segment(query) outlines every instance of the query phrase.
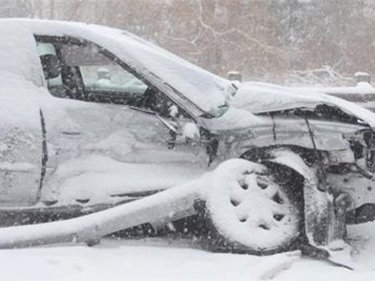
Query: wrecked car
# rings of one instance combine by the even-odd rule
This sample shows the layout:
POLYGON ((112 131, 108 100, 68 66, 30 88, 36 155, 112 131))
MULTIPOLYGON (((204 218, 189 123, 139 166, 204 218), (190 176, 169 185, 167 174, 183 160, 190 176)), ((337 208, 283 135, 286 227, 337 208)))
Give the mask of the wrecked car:
POLYGON ((125 31, 90 24, 22 19, 0 19, 0 57, 1 101, 0 144, 0 214, 1 220, 0 249, 67 242, 86 242, 94 245, 102 236, 124 229, 147 223, 151 224, 155 229, 188 217, 198 217, 213 250, 265 254, 283 251, 306 245, 326 249, 332 242, 345 240, 345 225, 373 220, 375 215, 375 189, 374 180, 375 158, 375 114, 350 102, 326 95, 310 95, 286 91, 279 87, 260 84, 233 84, 125 31))

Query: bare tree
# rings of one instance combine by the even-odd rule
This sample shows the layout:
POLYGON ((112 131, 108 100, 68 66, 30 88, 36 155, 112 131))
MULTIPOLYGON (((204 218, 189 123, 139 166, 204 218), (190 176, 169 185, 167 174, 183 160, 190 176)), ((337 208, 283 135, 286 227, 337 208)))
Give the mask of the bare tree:
POLYGON ((375 31, 372 27, 375 22, 375 5, 372 0, 326 0, 322 1, 280 0, 147 0, 0 0, 0 17, 34 17, 98 23, 128 30, 169 50, 209 70, 224 76, 230 70, 237 70, 243 72, 245 78, 282 82, 286 73, 307 73, 326 66, 347 76, 359 70, 375 73, 375 58, 371 55, 375 50, 375 31))

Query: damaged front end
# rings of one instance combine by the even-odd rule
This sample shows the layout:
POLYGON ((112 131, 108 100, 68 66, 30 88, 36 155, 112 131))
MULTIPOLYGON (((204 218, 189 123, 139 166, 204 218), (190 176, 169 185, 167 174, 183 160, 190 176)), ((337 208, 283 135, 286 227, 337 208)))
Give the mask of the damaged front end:
POLYGON ((270 121, 267 126, 263 125, 252 129, 248 134, 244 133, 237 139, 242 139, 231 146, 234 152, 251 161, 264 164, 271 163, 290 168, 299 174, 304 178, 303 189, 303 212, 304 216, 302 232, 305 241, 300 248, 304 254, 318 258, 324 258, 333 261, 335 256, 342 251, 351 251, 346 241, 346 225, 371 221, 375 220, 375 132, 371 126, 356 116, 347 113, 337 107, 321 104, 311 108, 301 108, 263 113, 256 115, 270 121))

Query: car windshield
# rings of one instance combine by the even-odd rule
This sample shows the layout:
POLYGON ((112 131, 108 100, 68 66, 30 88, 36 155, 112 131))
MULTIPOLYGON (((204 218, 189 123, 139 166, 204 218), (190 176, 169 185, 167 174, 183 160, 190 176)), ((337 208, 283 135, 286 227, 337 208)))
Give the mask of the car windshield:
POLYGON ((132 40, 134 44, 138 44, 138 48, 127 48, 127 51, 131 52, 133 58, 147 66, 147 70, 160 78, 167 84, 177 91, 204 111, 202 115, 214 117, 219 117, 223 115, 228 108, 230 99, 236 90, 228 80, 213 74, 176 56, 169 52, 140 38, 126 31, 122 31, 122 40, 132 40))
MULTIPOLYGON (((230 81, 207 71, 165 50, 138 37, 132 34, 122 30, 110 29, 100 26, 95 26, 95 32, 104 32, 111 35, 111 39, 117 42, 121 45, 121 50, 116 50, 115 54, 127 63, 139 69, 151 79, 153 83, 165 90, 175 98, 184 100, 194 104, 200 110, 199 115, 203 115, 213 117, 218 117, 222 115, 228 107, 229 101, 235 90, 230 81)), ((113 43, 109 46, 103 41, 103 46, 114 52, 113 43)))

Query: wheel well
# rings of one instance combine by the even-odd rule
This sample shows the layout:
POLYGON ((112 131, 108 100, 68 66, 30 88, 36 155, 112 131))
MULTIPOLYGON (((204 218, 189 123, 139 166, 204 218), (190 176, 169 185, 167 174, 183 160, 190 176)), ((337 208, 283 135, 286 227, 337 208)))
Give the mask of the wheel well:
POLYGON ((259 163, 266 166, 274 175, 276 180, 281 184, 291 184, 298 189, 298 192, 300 192, 303 200, 303 188, 306 174, 302 173, 297 169, 293 168, 293 165, 290 166, 281 162, 277 162, 273 161, 275 157, 273 153, 276 150, 283 150, 283 149, 299 156, 304 163, 307 167, 311 167, 313 164, 318 162, 317 155, 311 150, 304 148, 293 146, 273 146, 269 147, 256 147, 247 151, 240 156, 240 158, 248 160, 252 162, 259 163))

